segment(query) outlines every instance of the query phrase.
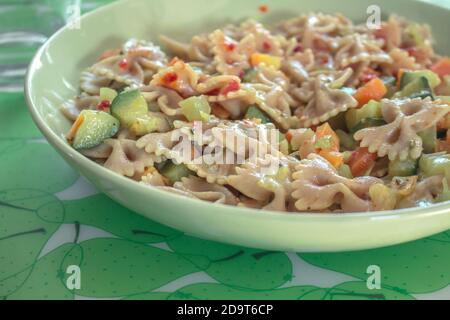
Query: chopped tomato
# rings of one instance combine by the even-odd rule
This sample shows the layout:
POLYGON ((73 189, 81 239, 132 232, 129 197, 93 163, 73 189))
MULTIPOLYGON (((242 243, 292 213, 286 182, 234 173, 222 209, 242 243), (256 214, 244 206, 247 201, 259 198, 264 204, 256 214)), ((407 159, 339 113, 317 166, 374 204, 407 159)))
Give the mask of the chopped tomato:
POLYGON ((127 59, 123 58, 125 59, 122 59, 119 63, 119 65, 120 69, 124 70, 128 69, 128 65, 129 67, 127 59))
POLYGON ((174 72, 168 72, 161 79, 163 83, 167 85, 171 84, 176 81, 178 80, 178 75, 174 72))
POLYGON ((375 162, 377 159, 377 155, 369 152, 368 148, 358 148, 351 156, 348 162, 348 164, 354 177, 358 177, 366 175, 370 169, 374 166, 375 162))
POLYGON ((388 91, 383 81, 379 78, 375 78, 367 83, 356 91, 354 97, 358 102, 360 107, 366 105, 369 101, 373 100, 378 101, 384 97, 388 91))
POLYGON ((328 137, 329 135, 331 141, 331 145, 329 149, 328 150, 330 151, 339 152, 340 148, 340 141, 338 136, 328 123, 326 123, 316 129, 316 140, 320 140, 322 138, 328 137))
POLYGON ((111 105, 111 102, 108 100, 104 100, 102 101, 97 105, 97 109, 103 111, 109 109, 111 105))

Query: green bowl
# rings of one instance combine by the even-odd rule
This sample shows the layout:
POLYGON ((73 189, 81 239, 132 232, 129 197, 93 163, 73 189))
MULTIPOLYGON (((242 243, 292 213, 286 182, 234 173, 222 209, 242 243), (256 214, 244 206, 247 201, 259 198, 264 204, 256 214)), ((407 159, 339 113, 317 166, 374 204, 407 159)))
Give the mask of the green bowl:
POLYGON ((36 123, 50 143, 63 157, 72 166, 110 197, 125 206, 151 219, 192 235, 216 241, 271 250, 313 252, 359 250, 397 244, 421 238, 450 229, 450 204, 443 204, 430 207, 396 211, 349 214, 289 214, 277 212, 269 212, 212 204, 175 195, 142 185, 111 172, 83 156, 69 146, 63 137, 71 125, 58 110, 61 102, 76 95, 81 71, 92 64, 100 52, 119 45, 131 36, 156 41, 161 33, 188 40, 192 35, 247 17, 252 17, 267 23, 275 22, 304 12, 319 11, 330 13, 341 12, 355 21, 364 21, 367 17, 367 7, 375 2, 381 7, 384 17, 391 13, 397 13, 420 22, 429 23, 434 29, 438 52, 450 54, 450 39, 447 32, 450 11, 436 6, 409 0, 344 1, 326 0, 294 0, 270 1, 270 13, 264 14, 257 10, 262 1, 202 0, 127 0, 114 3, 84 16, 79 30, 63 29, 56 33, 40 50, 31 63, 26 81, 26 95, 30 111, 36 123))

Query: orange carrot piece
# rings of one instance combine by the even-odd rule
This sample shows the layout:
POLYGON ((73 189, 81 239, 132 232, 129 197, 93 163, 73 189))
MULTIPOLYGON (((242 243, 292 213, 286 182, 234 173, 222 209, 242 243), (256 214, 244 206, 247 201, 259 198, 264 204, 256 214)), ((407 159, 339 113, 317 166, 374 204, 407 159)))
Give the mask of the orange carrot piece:
POLYGON ((354 95, 354 97, 358 102, 360 107, 365 105, 371 100, 379 101, 385 96, 388 91, 383 81, 379 78, 375 78, 367 83, 362 87, 358 89, 354 95))
POLYGON ((437 74, 442 78, 448 75, 450 75, 450 57, 444 57, 431 67, 431 71, 432 71, 437 74))
POLYGON ((84 117, 83 115, 79 115, 78 117, 71 128, 66 137, 68 141, 72 141, 80 127, 84 121, 84 117))
POLYGON ((323 150, 318 154, 320 155, 328 161, 337 169, 339 169, 344 163, 344 157, 342 153, 327 150, 323 150))
POLYGON ((316 129, 316 141, 319 140, 324 137, 328 136, 332 137, 331 138, 332 145, 329 151, 339 152, 340 148, 340 140, 338 136, 328 123, 326 123, 316 129))

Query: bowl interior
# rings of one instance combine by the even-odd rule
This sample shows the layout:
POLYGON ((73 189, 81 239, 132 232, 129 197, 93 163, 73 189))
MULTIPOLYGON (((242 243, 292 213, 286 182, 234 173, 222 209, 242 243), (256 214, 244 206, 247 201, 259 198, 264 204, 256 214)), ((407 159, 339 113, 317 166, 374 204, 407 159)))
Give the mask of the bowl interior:
POLYGON ((26 95, 35 121, 48 139, 69 162, 89 178, 103 181, 94 181, 101 190, 128 207, 169 226, 187 231, 195 235, 225 242, 275 250, 335 251, 366 248, 402 242, 441 231, 450 226, 437 226, 435 221, 427 226, 426 230, 413 232, 418 225, 413 219, 422 215, 443 215, 450 206, 446 204, 426 209, 411 209, 408 217, 401 216, 400 212, 370 213, 343 215, 317 215, 305 214, 291 215, 215 205, 178 197, 156 190, 150 192, 138 184, 109 172, 78 154, 66 143, 64 136, 71 124, 59 110, 61 103, 74 97, 78 92, 79 79, 82 71, 94 63, 102 51, 119 46, 129 38, 147 39, 159 43, 158 36, 163 34, 186 40, 196 34, 212 30, 229 22, 238 22, 246 18, 253 18, 268 24, 272 24, 296 15, 309 12, 341 13, 356 22, 367 21, 367 7, 378 4, 385 19, 391 13, 398 13, 416 21, 430 24, 434 32, 438 53, 450 52, 450 40, 445 31, 450 12, 441 8, 411 0, 348 0, 344 2, 332 0, 286 0, 270 2, 268 14, 263 14, 257 9, 263 2, 256 0, 237 1, 229 0, 194 0, 187 2, 183 0, 123 0, 102 8, 82 18, 80 29, 62 29, 42 48, 31 65, 26 83, 26 95), (396 234, 395 230, 377 240, 375 234, 385 229, 384 224, 397 219, 411 220, 410 228, 404 228, 404 234, 396 239, 391 238, 396 234), (340 226, 341 237, 339 241, 330 241, 320 233, 336 231, 336 226, 340 226), (150 213, 144 202, 152 201, 170 213, 156 212, 150 213), (362 228, 359 236, 368 241, 358 243, 350 232, 358 227, 362 228), (373 237, 369 237, 361 223, 368 223, 373 233, 373 237), (200 222, 209 221, 209 230, 205 230, 200 222), (372 228, 369 221, 379 221, 377 228, 372 228), (181 219, 177 212, 189 207, 181 219), (291 235, 297 232, 305 227, 304 234, 291 235), (265 239, 270 229, 272 239, 265 239))

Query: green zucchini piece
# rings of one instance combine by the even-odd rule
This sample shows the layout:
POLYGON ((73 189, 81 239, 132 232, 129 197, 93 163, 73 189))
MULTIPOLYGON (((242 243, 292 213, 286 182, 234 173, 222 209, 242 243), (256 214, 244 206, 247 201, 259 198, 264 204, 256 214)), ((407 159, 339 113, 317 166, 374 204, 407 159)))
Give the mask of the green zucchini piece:
POLYGON ((400 160, 390 161, 390 162, 388 170, 389 170, 389 175, 392 177, 408 177, 413 176, 417 174, 418 165, 418 161, 417 160, 407 159, 409 160, 401 161, 400 160))
POLYGON ((385 120, 381 118, 366 118, 364 119, 363 119, 354 127, 350 131, 351 133, 355 133, 363 129, 382 126, 386 124, 385 120))
POLYGON ((187 119, 187 120, 191 122, 196 121, 208 121, 210 117, 211 112, 211 108, 208 101, 206 97, 202 96, 194 96, 179 102, 179 105, 183 114, 187 119))
POLYGON ((340 176, 350 179, 352 179, 354 178, 350 168, 346 163, 339 168, 338 172, 340 176))
POLYGON ((115 98, 116 98, 118 94, 116 90, 109 88, 105 87, 100 89, 100 101, 106 101, 113 102, 115 98))
POLYGON ((351 109, 347 111, 345 117, 347 128, 351 131, 356 126, 364 119, 372 118, 377 119, 381 119, 382 117, 381 104, 376 101, 372 100, 360 109, 351 109))
POLYGON ((428 154, 431 154, 436 152, 438 142, 437 135, 437 126, 435 125, 431 127, 430 128, 418 133, 418 135, 422 138, 423 144, 424 152, 428 154))
POLYGON ((351 134, 346 133, 345 131, 341 130, 337 129, 339 130, 336 130, 336 133, 339 138, 342 151, 351 151, 356 149, 358 145, 357 143, 351 134))
POLYGON ((402 90, 408 85, 413 82, 422 77, 426 78, 429 84, 430 88, 435 88, 441 84, 441 80, 439 76, 433 72, 429 70, 422 70, 420 71, 408 71, 404 72, 401 78, 400 83, 400 90, 402 90))
POLYGON ((253 105, 249 107, 246 113, 244 118, 247 119, 251 120, 252 119, 260 119, 262 124, 265 124, 273 122, 272 121, 268 116, 255 105, 253 105))
POLYGON ((137 118, 146 116, 148 113, 148 106, 146 101, 141 94, 139 90, 129 90, 121 93, 114 99, 111 105, 111 114, 115 117, 120 120, 121 125, 126 128, 130 128, 136 121, 137 118))
POLYGON ((104 140, 111 138, 117 133, 120 127, 120 123, 117 119, 105 112, 90 110, 83 110, 79 116, 84 118, 74 137, 72 144, 73 147, 78 150, 85 149, 89 149, 97 146, 104 142, 104 140))
POLYGON ((419 98, 423 99, 429 97, 433 98, 434 100, 433 92, 429 83, 429 82, 426 77, 420 77, 410 82, 399 92, 395 95, 401 98, 412 98, 410 99, 419 98))
POLYGON ((182 178, 187 177, 191 175, 195 175, 195 173, 194 173, 188 169, 186 165, 182 164, 176 165, 178 164, 175 164, 171 161, 169 161, 163 168, 161 171, 161 174, 168 179, 169 179, 172 184, 176 182, 181 181, 182 178))
POLYGON ((424 154, 421 158, 419 162, 419 168, 421 173, 426 177, 428 177, 440 175, 445 176, 447 172, 450 172, 450 154, 444 153, 437 153, 433 154, 424 154))

